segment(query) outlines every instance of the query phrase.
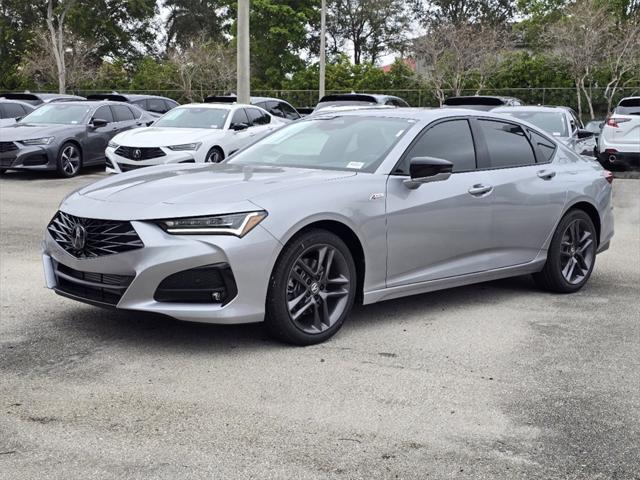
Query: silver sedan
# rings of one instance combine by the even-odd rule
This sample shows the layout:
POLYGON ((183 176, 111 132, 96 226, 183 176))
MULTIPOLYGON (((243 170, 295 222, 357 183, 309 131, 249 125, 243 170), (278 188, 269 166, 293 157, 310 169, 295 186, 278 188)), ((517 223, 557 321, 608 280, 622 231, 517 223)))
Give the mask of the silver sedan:
POLYGON ((264 321, 272 335, 295 344, 312 344, 326 340, 340 329, 356 300, 368 304, 399 297, 517 275, 532 274, 540 286, 553 292, 572 293, 584 286, 593 271, 597 253, 607 249, 613 234, 611 174, 531 125, 503 115, 467 110, 398 109, 368 110, 320 115, 290 124, 246 148, 219 164, 158 166, 99 181, 68 196, 46 229, 43 258, 47 285, 61 295, 100 306, 159 313, 183 320, 226 324, 264 321))

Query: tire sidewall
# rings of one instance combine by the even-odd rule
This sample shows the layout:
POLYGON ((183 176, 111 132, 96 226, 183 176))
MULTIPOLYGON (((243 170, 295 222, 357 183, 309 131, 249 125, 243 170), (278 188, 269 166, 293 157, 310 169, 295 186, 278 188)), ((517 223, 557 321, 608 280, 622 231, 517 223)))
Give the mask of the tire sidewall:
POLYGON ((57 173, 61 176, 65 178, 72 178, 78 175, 83 165, 83 158, 82 151, 78 145, 72 142, 65 142, 60 148, 58 152, 56 164, 57 169, 57 173), (79 155, 80 159, 79 163, 78 168, 74 174, 70 175, 63 169, 62 164, 62 154, 65 148, 70 147, 68 146, 73 146, 77 151, 79 155))
POLYGON ((563 292, 570 293, 580 290, 589 280, 594 268, 596 259, 597 239, 597 232, 593 223, 589 215, 580 210, 573 210, 563 217, 556 230, 553 237, 549 249, 548 260, 552 278, 557 284, 563 292), (569 224, 575 220, 579 220, 583 221, 588 225, 593 237, 595 243, 594 250, 594 257, 589 270, 584 279, 579 284, 572 284, 567 281, 562 274, 561 259, 560 250, 561 252, 561 244, 564 233, 569 224))
POLYGON ((223 161, 224 159, 224 155, 222 151, 219 147, 212 147, 207 153, 205 157, 205 163, 219 163, 223 161), (219 156, 219 160, 216 162, 211 161, 210 158, 214 153, 215 152, 217 152, 219 156))
POLYGON ((295 237, 286 245, 277 261, 270 278, 266 304, 266 321, 270 331, 279 338, 298 345, 310 345, 323 342, 335 334, 342 326, 344 322, 349 315, 355 301, 357 284, 357 272, 353 258, 349 249, 346 245, 337 235, 325 230, 310 230, 295 237), (350 273, 349 296, 346 307, 338 320, 329 329, 317 334, 310 334, 299 329, 291 319, 286 303, 286 289, 290 271, 298 257, 307 249, 317 244, 327 244, 339 250, 346 262, 350 273))

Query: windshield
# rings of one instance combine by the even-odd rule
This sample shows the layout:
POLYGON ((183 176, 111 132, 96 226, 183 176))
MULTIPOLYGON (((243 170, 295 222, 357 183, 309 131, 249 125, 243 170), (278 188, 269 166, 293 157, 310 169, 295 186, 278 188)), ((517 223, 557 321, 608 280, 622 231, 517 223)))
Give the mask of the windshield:
POLYGON ((57 103, 44 105, 38 108, 23 118, 20 123, 58 124, 81 124, 89 112, 91 111, 92 107, 87 105, 68 104, 64 103, 57 103))
POLYGON ((501 110, 500 112, 528 122, 549 133, 555 136, 564 137, 568 137, 567 126, 565 120, 564 113, 560 112, 534 112, 518 111, 512 112, 501 110))
POLYGON ((385 156, 415 121, 398 118, 352 116, 334 116, 293 123, 281 129, 239 153, 230 159, 228 163, 343 170, 353 170, 370 172, 374 171, 385 156))
POLYGON ((174 108, 154 123, 154 127, 192 128, 217 129, 222 129, 224 125, 229 111, 228 109, 204 107, 200 108, 188 107, 190 108, 174 108))

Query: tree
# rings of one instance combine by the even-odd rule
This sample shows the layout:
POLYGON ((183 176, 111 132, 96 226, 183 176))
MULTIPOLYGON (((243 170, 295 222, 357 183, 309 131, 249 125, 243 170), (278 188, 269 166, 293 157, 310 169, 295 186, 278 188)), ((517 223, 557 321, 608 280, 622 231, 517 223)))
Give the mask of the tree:
POLYGON ((343 51, 348 47, 353 48, 353 61, 355 65, 365 62, 375 63, 384 53, 391 51, 404 51, 406 44, 406 33, 409 28, 410 18, 407 2, 399 0, 331 0, 328 6, 327 31, 333 40, 333 52, 343 51))
POLYGON ((48 47, 49 53, 53 53, 57 72, 58 87, 59 93, 66 93, 66 60, 65 55, 66 51, 65 34, 65 24, 66 16, 76 0, 70 0, 60 1, 54 10, 54 0, 48 0, 46 23, 49 34, 48 41, 44 44, 48 47))
POLYGON ((194 32, 200 32, 206 39, 221 42, 225 42, 225 34, 228 33, 230 21, 227 5, 228 0, 165 0, 163 6, 169 10, 165 24, 167 32, 166 44, 167 48, 178 46, 187 48, 194 32))
POLYGON ((419 19, 424 23, 450 23, 458 25, 465 23, 478 23, 496 25, 503 25, 512 19, 515 9, 514 0, 414 0, 415 4, 415 10, 419 19))

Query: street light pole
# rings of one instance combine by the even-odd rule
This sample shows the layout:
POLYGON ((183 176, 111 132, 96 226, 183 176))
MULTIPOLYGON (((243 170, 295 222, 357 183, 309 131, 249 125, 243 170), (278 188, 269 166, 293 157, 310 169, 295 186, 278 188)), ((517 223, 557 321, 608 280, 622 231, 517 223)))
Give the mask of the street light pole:
POLYGON ((319 75, 319 98, 322 98, 325 94, 325 61, 326 39, 326 0, 321 0, 321 29, 320 42, 319 75))
POLYGON ((249 42, 249 10, 250 0, 238 0, 237 37, 237 99, 239 103, 250 103, 250 68, 249 57, 250 53, 249 42))

